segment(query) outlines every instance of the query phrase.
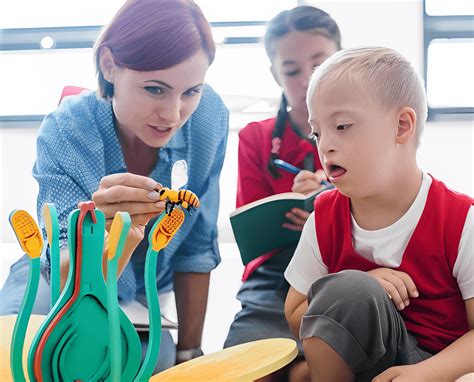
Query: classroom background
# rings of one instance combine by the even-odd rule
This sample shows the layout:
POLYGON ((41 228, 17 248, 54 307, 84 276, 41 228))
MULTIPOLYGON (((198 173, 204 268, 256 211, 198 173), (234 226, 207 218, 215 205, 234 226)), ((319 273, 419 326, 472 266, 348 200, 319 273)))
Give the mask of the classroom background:
MULTIPOLYGON (((282 10, 305 4, 314 5, 330 13, 340 26, 343 46, 379 45, 393 48, 405 54, 426 81, 429 105, 429 118, 418 154, 420 166, 461 192, 473 195, 474 99, 474 2, 467 0, 397 0, 346 1, 248 0, 196 0, 213 26, 213 32, 217 47, 216 60, 210 68, 206 80, 223 98, 230 111, 230 131, 225 162, 221 178, 221 204, 218 223, 222 262, 212 274, 209 301, 204 332, 203 349, 206 353, 220 349, 239 304, 235 297, 241 282, 242 266, 229 223, 229 214, 235 207, 237 164, 238 131, 250 121, 264 119, 275 114, 281 92, 271 77, 268 60, 260 39, 263 35, 265 22, 282 10)), ((22 254, 8 223, 8 215, 15 208, 25 209, 36 217, 36 197, 38 186, 30 174, 35 158, 35 144, 36 134, 44 115, 55 109, 63 87, 67 85, 95 88, 92 46, 102 26, 122 4, 124 0, 84 0, 77 2, 54 0, 10 0, 0 2, 0 289, 12 264, 22 254)))

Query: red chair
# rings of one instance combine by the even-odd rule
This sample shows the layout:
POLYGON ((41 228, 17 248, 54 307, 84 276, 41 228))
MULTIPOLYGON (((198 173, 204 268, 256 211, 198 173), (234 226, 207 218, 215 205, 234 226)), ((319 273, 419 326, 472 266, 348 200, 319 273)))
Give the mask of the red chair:
POLYGON ((62 102, 63 98, 68 96, 77 95, 85 91, 88 91, 89 89, 81 87, 73 86, 65 86, 60 97, 59 104, 62 102))

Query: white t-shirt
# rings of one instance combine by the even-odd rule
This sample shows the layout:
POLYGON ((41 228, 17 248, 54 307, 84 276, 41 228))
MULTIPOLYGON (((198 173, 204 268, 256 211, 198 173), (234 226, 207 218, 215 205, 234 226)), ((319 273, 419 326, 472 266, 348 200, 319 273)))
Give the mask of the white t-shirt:
MULTIPOLYGON (((422 184, 415 200, 410 208, 398 221, 386 228, 370 231, 360 228, 351 213, 352 240, 355 251, 359 254, 382 267, 396 268, 400 266, 404 252, 411 236, 416 227, 424 209, 432 179, 429 175, 423 173, 422 184)), ((320 278, 328 274, 328 268, 324 263, 320 253, 316 234, 314 213, 312 213, 304 226, 300 240, 293 257, 285 272, 285 277, 291 286, 299 292, 306 295, 312 284, 320 278)), ((453 268, 453 276, 457 281, 464 300, 474 297, 474 208, 471 206, 465 222, 460 242, 457 259, 453 268)))

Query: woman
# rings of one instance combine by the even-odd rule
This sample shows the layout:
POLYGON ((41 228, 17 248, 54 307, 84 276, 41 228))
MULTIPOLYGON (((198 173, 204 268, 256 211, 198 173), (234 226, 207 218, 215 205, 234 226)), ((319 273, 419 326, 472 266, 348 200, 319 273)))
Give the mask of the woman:
MULTIPOLYGON (((203 82, 209 66, 214 60, 215 49, 210 26, 198 6, 192 0, 133 0, 125 3, 102 33, 95 47, 95 60, 98 78, 98 90, 65 99, 56 111, 46 116, 39 131, 37 142, 37 157, 33 173, 39 184, 38 214, 46 201, 56 204, 60 220, 62 252, 61 279, 64 284, 70 261, 64 254, 67 239, 67 217, 80 201, 93 200, 97 208, 104 212, 109 224, 117 211, 128 211, 133 222, 119 266, 119 296, 121 301, 144 300, 144 261, 148 245, 146 227, 151 227, 155 217, 163 211, 164 206, 155 190, 163 185, 170 186, 171 167, 176 160, 186 159, 189 170, 188 188, 200 197, 202 206, 189 218, 159 258, 157 284, 161 299, 166 300, 174 288, 179 324, 176 360, 181 362, 201 354, 200 346, 209 285, 209 273, 220 261, 216 238, 220 171, 222 167, 228 131, 228 111, 217 94, 203 82)), ((17 313, 23 292, 12 293, 27 277, 27 261, 23 259, 14 266, 4 289, 0 310, 2 314, 17 313)), ((175 363, 174 345, 169 332, 164 332, 158 370, 171 366, 175 363)), ((49 280, 49 258, 43 260, 45 278, 49 280)), ((43 292, 42 305, 48 307, 43 292)))
MULTIPOLYGON (((289 192, 312 193, 326 177, 320 164, 316 146, 308 137, 311 131, 308 121, 308 113, 306 105, 306 94, 309 78, 315 67, 341 48, 341 39, 338 25, 325 11, 309 6, 301 6, 282 12, 269 22, 265 36, 265 48, 271 63, 271 73, 284 92, 277 116, 263 121, 252 122, 239 132, 239 142, 237 207, 277 193, 289 192), (273 161, 279 158, 305 170, 295 175, 278 169, 273 161)), ((289 286, 284 277, 283 273, 295 249, 291 248, 280 251, 256 269, 250 264, 246 267, 243 284, 237 296, 242 306, 230 328, 225 347, 265 338, 282 337, 293 338, 284 315, 284 303, 289 286)), ((309 213, 295 208, 285 215, 289 222, 284 225, 288 229, 301 231, 309 213)), ((287 371, 289 381, 309 380, 308 370, 301 357, 287 371)), ((286 377, 281 374, 269 376, 266 380, 280 380, 286 377)), ((301 356, 302 348, 299 342, 301 356)))

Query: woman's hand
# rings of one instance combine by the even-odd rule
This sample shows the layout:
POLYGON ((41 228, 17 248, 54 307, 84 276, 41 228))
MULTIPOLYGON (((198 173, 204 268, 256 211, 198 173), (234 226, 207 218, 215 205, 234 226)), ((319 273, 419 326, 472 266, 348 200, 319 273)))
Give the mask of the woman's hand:
POLYGON ((314 173, 306 170, 301 170, 295 177, 293 182, 293 186, 291 191, 294 192, 302 193, 306 195, 311 193, 321 187, 321 183, 323 180, 327 180, 327 177, 323 170, 318 170, 314 173))
POLYGON ((402 310, 409 305, 409 298, 411 297, 415 298, 419 295, 416 287, 411 277, 407 273, 387 268, 379 268, 366 272, 376 279, 380 284, 392 300, 398 310, 402 310))
POLYGON ((121 211, 128 212, 131 217, 131 225, 127 240, 127 246, 132 245, 137 245, 143 239, 145 227, 149 220, 163 211, 165 205, 163 201, 159 201, 159 195, 156 189, 160 189, 162 186, 150 178, 129 173, 121 173, 106 176, 102 178, 99 188, 92 196, 95 206, 105 214, 107 221, 107 230, 109 229, 116 212, 121 211))
POLYGON ((294 231, 302 231, 304 225, 310 214, 310 213, 301 209, 297 208, 294 208, 285 214, 286 219, 287 219, 292 223, 285 223, 284 222, 283 227, 294 231))
MULTIPOLYGON (((163 187, 151 178, 129 173, 121 173, 106 176, 102 178, 98 189, 92 196, 95 206, 105 214, 106 220, 106 229, 109 230, 116 212, 120 211, 129 213, 131 218, 131 224, 124 247, 122 255, 119 260, 118 265, 117 277, 118 278, 128 263, 134 251, 138 245, 144 238, 145 227, 149 220, 163 211, 165 206, 164 202, 159 200, 159 194, 155 191, 163 187)), ((106 253, 107 253, 108 234, 106 232, 105 239, 103 266, 104 278, 107 271, 106 253)))

